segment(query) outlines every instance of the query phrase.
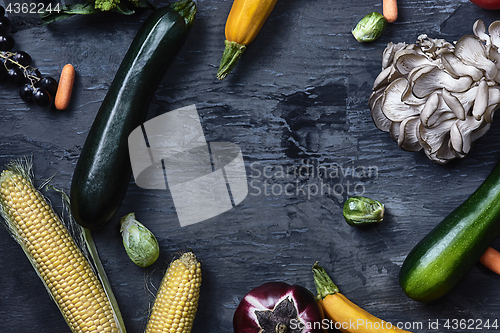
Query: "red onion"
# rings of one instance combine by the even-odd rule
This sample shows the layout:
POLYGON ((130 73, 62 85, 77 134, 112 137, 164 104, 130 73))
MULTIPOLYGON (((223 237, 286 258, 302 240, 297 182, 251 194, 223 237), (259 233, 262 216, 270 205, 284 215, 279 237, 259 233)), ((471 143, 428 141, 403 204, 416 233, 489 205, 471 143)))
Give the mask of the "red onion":
POLYGON ((234 333, 322 333, 322 311, 313 294, 307 289, 301 286, 295 285, 291 285, 281 282, 270 282, 262 285, 251 290, 241 301, 235 312, 233 320, 234 333))

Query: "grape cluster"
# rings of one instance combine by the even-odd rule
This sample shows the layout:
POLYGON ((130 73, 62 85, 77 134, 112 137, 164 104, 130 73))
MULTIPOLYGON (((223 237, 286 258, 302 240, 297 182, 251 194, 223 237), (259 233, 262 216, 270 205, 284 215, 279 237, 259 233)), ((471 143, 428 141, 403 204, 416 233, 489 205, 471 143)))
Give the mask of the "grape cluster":
POLYGON ((31 56, 27 53, 23 51, 11 52, 15 45, 15 40, 10 33, 11 21, 5 15, 5 8, 0 5, 0 81, 7 80, 12 83, 21 86, 19 93, 22 100, 26 102, 34 102, 37 106, 46 107, 51 104, 57 90, 58 83, 53 77, 43 77, 37 69, 31 66, 32 60, 31 56))

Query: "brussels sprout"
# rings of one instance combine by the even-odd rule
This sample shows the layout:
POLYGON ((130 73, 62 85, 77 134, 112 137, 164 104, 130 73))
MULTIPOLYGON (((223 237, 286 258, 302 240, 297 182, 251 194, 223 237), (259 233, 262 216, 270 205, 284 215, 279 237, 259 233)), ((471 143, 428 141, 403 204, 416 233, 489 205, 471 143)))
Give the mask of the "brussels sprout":
POLYGON ((385 30, 387 25, 387 21, 385 17, 381 14, 377 12, 373 12, 368 14, 359 21, 352 33, 358 42, 370 42, 375 40, 380 37, 385 30))
POLYGON ((157 259, 159 255, 159 246, 155 237, 144 225, 137 221, 134 213, 131 213, 121 218, 121 227, 120 231, 122 235, 124 247, 130 259, 137 265, 141 267, 146 267, 154 263, 157 259))
POLYGON ((343 209, 343 215, 347 223, 352 226, 357 226, 370 224, 374 223, 378 223, 382 221, 384 216, 384 205, 379 201, 364 197, 360 196, 355 196, 348 199, 345 203, 343 209))

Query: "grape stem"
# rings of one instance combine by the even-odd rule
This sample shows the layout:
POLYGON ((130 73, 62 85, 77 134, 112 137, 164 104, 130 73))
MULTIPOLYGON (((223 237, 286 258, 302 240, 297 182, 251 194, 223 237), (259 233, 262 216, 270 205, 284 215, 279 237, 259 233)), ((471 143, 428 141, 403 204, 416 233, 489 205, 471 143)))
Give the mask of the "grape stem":
MULTIPOLYGON (((4 52, 0 52, 0 58, 2 58, 9 61, 14 64, 22 70, 25 77, 29 80, 31 84, 33 87, 35 83, 41 80, 39 77, 32 75, 29 74, 28 71, 29 68, 36 69, 32 67, 28 65, 29 66, 24 66, 22 65, 18 62, 12 59, 14 55, 14 53, 7 51, 2 51, 4 52)), ((4 62, 4 66, 8 71, 8 68, 6 64, 6 62, 4 62)))

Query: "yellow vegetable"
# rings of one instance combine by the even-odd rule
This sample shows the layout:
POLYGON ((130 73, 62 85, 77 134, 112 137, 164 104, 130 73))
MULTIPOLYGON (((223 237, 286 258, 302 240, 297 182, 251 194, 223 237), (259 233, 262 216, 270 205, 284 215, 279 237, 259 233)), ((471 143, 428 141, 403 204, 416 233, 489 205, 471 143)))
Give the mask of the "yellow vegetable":
POLYGON ((398 328, 391 323, 378 318, 350 301, 347 297, 340 293, 337 287, 330 278, 324 269, 316 263, 313 267, 314 280, 318 294, 319 301, 327 318, 334 322, 334 327, 345 333, 400 333, 409 332, 398 328))
POLYGON ((105 290, 98 277, 62 222, 44 198, 41 193, 34 188, 31 177, 31 164, 28 160, 13 161, 0 175, 0 210, 9 231, 22 248, 62 313, 72 332, 126 332, 121 326, 118 319, 105 290))
POLYGON ((171 263, 161 283, 146 329, 146 333, 190 333, 196 313, 198 302, 201 283, 201 266, 192 252, 186 252, 178 259, 171 263))
POLYGON ((248 45, 254 40, 260 30, 276 4, 277 0, 234 0, 233 4, 228 17, 225 28, 225 48, 217 75, 219 80, 224 79, 232 70, 248 45))

